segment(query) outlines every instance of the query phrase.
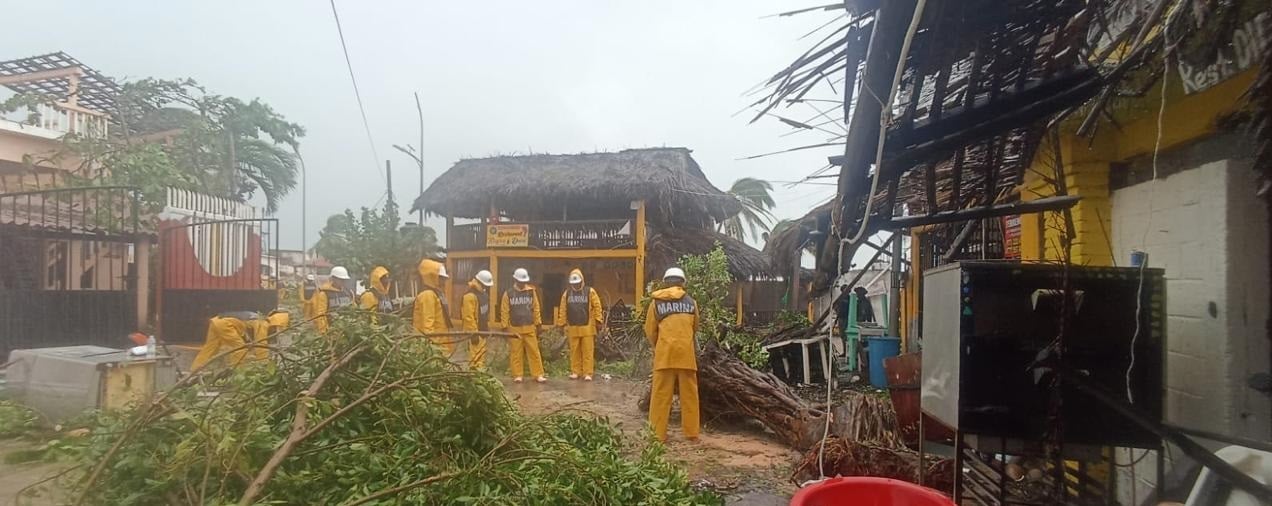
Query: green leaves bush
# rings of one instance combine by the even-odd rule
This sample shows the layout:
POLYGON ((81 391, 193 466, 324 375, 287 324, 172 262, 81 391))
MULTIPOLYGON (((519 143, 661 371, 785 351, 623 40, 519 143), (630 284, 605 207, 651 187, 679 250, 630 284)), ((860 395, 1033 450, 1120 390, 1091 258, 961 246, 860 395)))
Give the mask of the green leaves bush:
POLYGON ((87 504, 237 504, 273 456, 276 460, 300 410, 308 410, 303 429, 313 434, 300 439, 254 501, 293 504, 405 504, 719 504, 718 497, 692 490, 684 474, 661 459, 661 447, 652 443, 635 458, 625 457, 635 452, 603 419, 571 413, 532 418, 518 413, 505 396, 502 385, 489 375, 458 370, 400 324, 369 326, 360 317, 337 318, 332 335, 300 335, 293 347, 275 361, 202 376, 202 385, 176 388, 165 398, 131 412, 103 415, 80 449, 79 458, 85 466, 77 482, 87 504), (312 397, 298 394, 315 384, 328 368, 335 368, 327 383, 312 397))
POLYGON ((0 400, 0 439, 6 439, 24 435, 37 428, 39 417, 33 410, 9 400, 0 400))
MULTIPOLYGON (((680 266, 686 272, 688 289, 699 304, 701 320, 699 333, 714 336, 720 326, 732 328, 736 323, 736 314, 733 308, 733 299, 730 295, 733 279, 728 267, 728 259, 721 245, 717 243, 711 251, 704 255, 685 255, 680 258, 680 266)), ((726 333, 721 345, 736 354, 750 367, 760 370, 768 368, 768 352, 761 347, 761 337, 747 332, 735 331, 726 333)))

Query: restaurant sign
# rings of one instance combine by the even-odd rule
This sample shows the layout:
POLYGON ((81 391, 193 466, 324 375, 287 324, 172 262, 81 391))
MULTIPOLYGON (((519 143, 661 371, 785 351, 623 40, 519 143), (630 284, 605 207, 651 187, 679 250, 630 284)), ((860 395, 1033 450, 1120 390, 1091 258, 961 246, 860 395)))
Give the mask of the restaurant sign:
POLYGON ((1228 40, 1218 45, 1217 51, 1213 52, 1206 61, 1188 61, 1188 58, 1179 58, 1178 70, 1185 94, 1193 94, 1210 88, 1235 76, 1255 66, 1272 35, 1272 15, 1267 11, 1263 11, 1238 23, 1228 35, 1228 40))
POLYGON ((523 248, 529 246, 529 224, 499 224, 497 225, 487 225, 487 231, 486 246, 492 248, 496 247, 523 248))

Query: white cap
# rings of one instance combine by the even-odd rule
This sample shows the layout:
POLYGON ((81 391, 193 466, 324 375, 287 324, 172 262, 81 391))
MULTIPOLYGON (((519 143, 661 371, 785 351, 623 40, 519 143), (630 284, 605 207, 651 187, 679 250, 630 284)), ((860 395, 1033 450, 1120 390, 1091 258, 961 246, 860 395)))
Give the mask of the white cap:
POLYGON ((316 278, 314 274, 309 274, 307 275, 306 275, 305 279, 309 281, 315 281, 316 278))
POLYGON ((666 270, 663 277, 664 281, 671 279, 675 279, 686 280, 685 274, 683 270, 677 267, 673 267, 666 270))
POLYGON ((492 273, 487 270, 481 270, 475 275, 475 279, 484 286, 489 287, 493 286, 493 277, 492 273))
POLYGON ((584 281, 581 275, 576 273, 572 273, 568 280, 570 284, 580 284, 584 281))
POLYGON ((342 266, 334 266, 330 272, 330 276, 338 279, 345 280, 349 280, 350 278, 349 274, 346 268, 342 266))
POLYGON ((440 265, 442 266, 439 266, 438 275, 441 278, 449 278, 449 276, 444 265, 440 265))
POLYGON ((530 281, 530 277, 527 270, 523 268, 517 268, 514 272, 513 279, 518 282, 526 283, 530 281))

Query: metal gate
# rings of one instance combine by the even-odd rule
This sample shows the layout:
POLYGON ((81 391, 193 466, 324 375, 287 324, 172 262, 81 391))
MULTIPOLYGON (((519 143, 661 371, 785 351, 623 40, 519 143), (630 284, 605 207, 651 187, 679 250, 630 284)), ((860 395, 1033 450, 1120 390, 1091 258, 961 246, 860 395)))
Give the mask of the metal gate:
POLYGON ((145 298, 144 283, 138 283, 139 271, 144 276, 151 237, 140 229, 138 215, 138 190, 130 187, 108 186, 101 187, 69 188, 0 194, 0 363, 14 349, 93 344, 119 348, 126 344, 128 334, 138 330, 138 303, 145 298))
POLYGON ((159 331, 164 341, 175 343, 199 342, 203 339, 208 319, 217 314, 230 311, 249 311, 268 312, 278 306, 278 219, 257 219, 253 218, 210 221, 162 226, 160 233, 160 285, 158 293, 159 331))

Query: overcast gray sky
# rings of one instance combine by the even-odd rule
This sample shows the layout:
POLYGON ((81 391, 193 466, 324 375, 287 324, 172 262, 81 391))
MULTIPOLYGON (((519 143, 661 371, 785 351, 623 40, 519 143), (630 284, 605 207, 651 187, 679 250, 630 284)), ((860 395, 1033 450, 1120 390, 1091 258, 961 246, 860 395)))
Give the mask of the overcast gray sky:
MULTIPOLYGON (((395 191, 406 206, 419 192, 415 164, 390 146, 419 142, 413 91, 424 98, 426 183, 462 158, 528 152, 566 153, 654 146, 689 146, 711 181, 724 190, 737 177, 749 176, 778 181, 794 180, 822 167, 833 147, 746 161, 742 157, 822 141, 822 134, 779 137, 791 129, 770 118, 749 125, 750 114, 733 115, 752 100, 742 93, 798 56, 813 41, 796 39, 830 19, 828 12, 762 19, 769 14, 814 5, 814 1, 717 0, 571 1, 498 1, 476 2, 336 0, 380 162, 375 162, 363 128, 328 1, 319 0, 221 1, 211 2, 46 0, 8 3, 5 14, 12 21, 0 35, 3 60, 62 50, 102 72, 120 79, 192 77, 218 94, 261 99, 308 130, 301 147, 308 166, 308 241, 312 244, 327 215, 372 204, 385 192, 380 170, 384 157, 394 161, 395 191)), ((833 194, 832 186, 777 186, 778 218, 797 217, 833 194)), ((283 247, 297 248, 301 240, 301 201, 299 189, 282 204, 283 247)), ((809 118, 812 111, 803 108, 794 117, 809 118)))

